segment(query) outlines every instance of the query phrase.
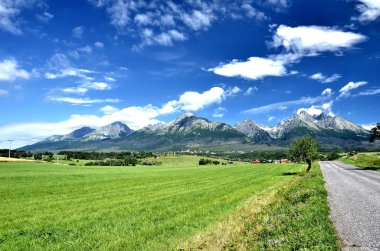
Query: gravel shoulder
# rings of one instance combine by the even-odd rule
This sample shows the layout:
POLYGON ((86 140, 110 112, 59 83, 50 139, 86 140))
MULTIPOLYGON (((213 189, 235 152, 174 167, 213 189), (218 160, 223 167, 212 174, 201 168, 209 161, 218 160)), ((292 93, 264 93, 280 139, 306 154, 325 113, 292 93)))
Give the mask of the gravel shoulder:
POLYGON ((380 172, 360 169, 354 166, 345 164, 337 161, 321 161, 320 165, 326 184, 326 188, 328 192, 328 200, 331 210, 331 217, 338 234, 342 241, 343 250, 380 250, 380 172))

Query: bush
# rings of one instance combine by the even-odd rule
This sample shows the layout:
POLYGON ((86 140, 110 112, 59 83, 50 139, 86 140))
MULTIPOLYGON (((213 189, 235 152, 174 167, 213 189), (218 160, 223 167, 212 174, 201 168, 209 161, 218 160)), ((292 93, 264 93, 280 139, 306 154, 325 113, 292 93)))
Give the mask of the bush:
POLYGON ((210 162, 208 162, 209 160, 202 158, 199 160, 199 165, 206 165, 210 162))
POLYGON ((128 157, 124 159, 124 164, 128 166, 131 165, 131 166, 135 166, 138 162, 138 160, 134 157, 128 157))
POLYGON ((327 160, 331 160, 329 161, 339 159, 340 157, 339 153, 335 152, 330 152, 327 156, 327 160))
POLYGON ((162 164, 162 162, 154 161, 143 161, 138 164, 152 166, 157 166, 162 164))
POLYGON ((212 164, 214 165, 218 165, 221 163, 218 161, 214 160, 214 161, 209 159, 201 158, 199 161, 199 165, 208 165, 212 164))
POLYGON ((353 156, 357 154, 355 151, 352 151, 348 153, 348 156, 352 157, 353 156))

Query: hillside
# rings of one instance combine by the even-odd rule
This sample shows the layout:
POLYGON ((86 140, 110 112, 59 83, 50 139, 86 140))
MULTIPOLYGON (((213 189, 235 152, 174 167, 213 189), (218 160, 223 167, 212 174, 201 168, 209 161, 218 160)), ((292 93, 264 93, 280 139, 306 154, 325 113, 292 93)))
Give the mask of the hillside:
POLYGON ((324 113, 315 116, 303 111, 272 127, 259 124, 250 119, 238 123, 233 127, 227 124, 198 117, 190 113, 186 113, 170 123, 151 125, 136 131, 131 130, 127 125, 121 122, 117 122, 95 129, 85 127, 78 129, 67 135, 53 135, 38 143, 20 148, 20 150, 31 151, 76 150, 89 150, 100 151, 106 149, 110 151, 177 151, 191 149, 219 149, 224 151, 231 150, 245 150, 260 149, 264 145, 268 147, 282 147, 287 145, 295 138, 305 135, 310 135, 316 138, 324 148, 330 148, 343 147, 348 148, 361 147, 368 147, 368 131, 356 124, 342 117, 329 115, 324 113))

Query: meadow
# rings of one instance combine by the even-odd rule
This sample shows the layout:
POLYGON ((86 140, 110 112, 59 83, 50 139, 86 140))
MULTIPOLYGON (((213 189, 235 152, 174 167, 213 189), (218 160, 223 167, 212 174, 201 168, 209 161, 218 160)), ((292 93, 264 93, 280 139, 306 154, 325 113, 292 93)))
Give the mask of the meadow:
POLYGON ((347 164, 353 165, 364 169, 371 170, 380 171, 380 153, 376 152, 372 153, 360 153, 352 155, 347 154, 341 158, 339 160, 347 164))
POLYGON ((276 164, 254 165, 236 162, 234 164, 213 166, 198 166, 199 156, 169 156, 159 159, 164 163, 160 166, 110 167, 87 167, 39 163, 0 163, 0 250, 90 250, 94 249, 107 250, 162 250, 221 249, 228 250, 245 249, 252 250, 300 248, 309 248, 314 249, 321 245, 333 250, 337 248, 336 237, 328 219, 328 207, 320 171, 316 165, 310 174, 303 174, 305 166, 300 164, 276 164))

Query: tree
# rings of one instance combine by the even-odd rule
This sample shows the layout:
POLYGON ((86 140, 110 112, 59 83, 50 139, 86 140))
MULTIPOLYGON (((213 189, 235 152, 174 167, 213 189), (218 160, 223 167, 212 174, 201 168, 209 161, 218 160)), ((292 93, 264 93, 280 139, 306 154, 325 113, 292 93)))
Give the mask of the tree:
POLYGON ((335 160, 340 158, 340 156, 338 152, 334 151, 335 152, 330 152, 327 156, 327 160, 335 160))
POLYGON ((380 138, 380 123, 377 123, 377 126, 371 129, 371 135, 369 136, 369 140, 370 142, 374 142, 375 140, 380 138))
POLYGON ((289 155, 290 159, 296 162, 305 161, 308 165, 306 172, 309 172, 311 168, 312 161, 318 158, 319 154, 318 153, 318 143, 316 140, 309 136, 304 136, 293 141, 290 147, 289 151, 289 155))

